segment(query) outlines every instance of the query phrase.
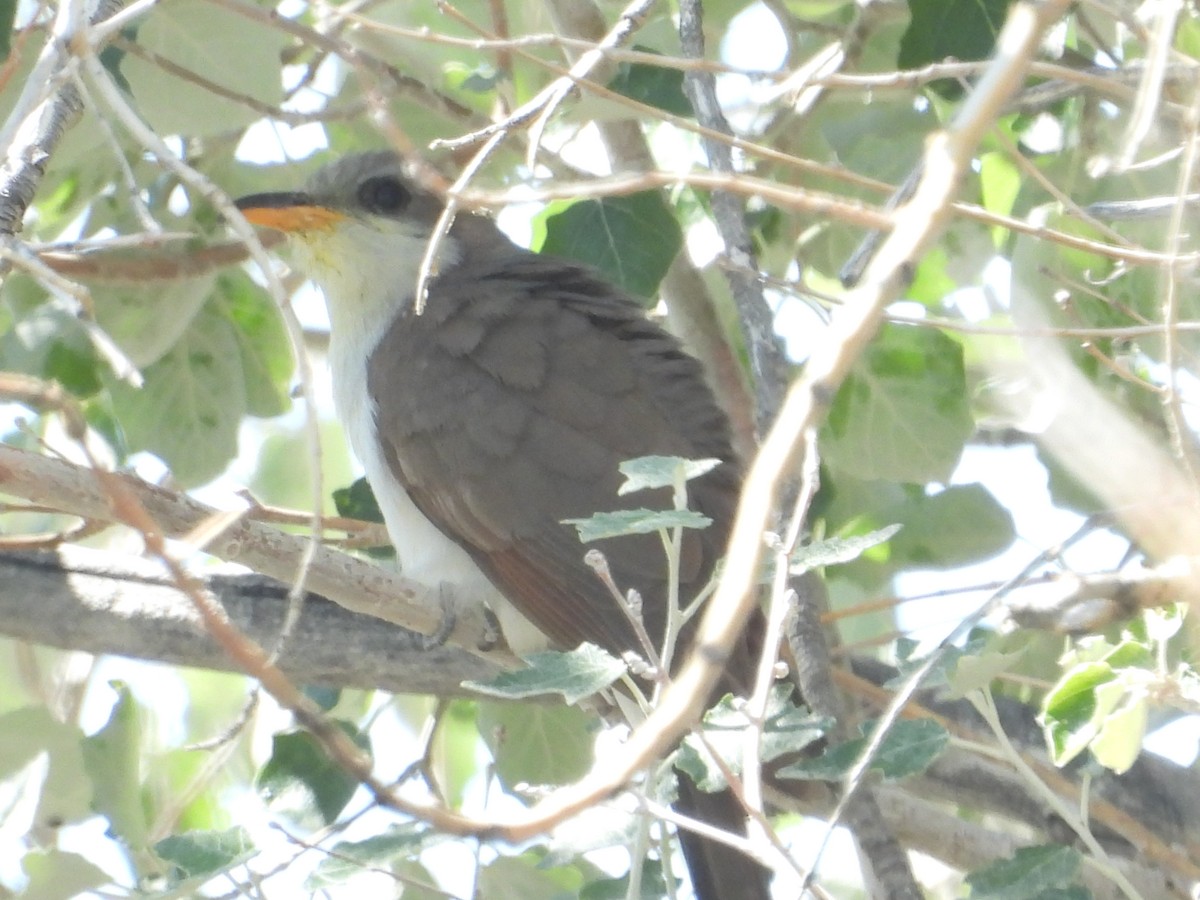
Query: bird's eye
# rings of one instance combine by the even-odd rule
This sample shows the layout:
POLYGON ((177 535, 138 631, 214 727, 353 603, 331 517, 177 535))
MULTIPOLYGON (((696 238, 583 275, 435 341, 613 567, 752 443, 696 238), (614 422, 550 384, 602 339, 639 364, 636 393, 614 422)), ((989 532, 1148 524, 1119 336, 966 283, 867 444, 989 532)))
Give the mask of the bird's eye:
POLYGON ((381 215, 395 215, 404 209, 410 199, 410 193, 395 176, 378 176, 367 179, 359 186, 357 196, 362 206, 369 212, 381 215))

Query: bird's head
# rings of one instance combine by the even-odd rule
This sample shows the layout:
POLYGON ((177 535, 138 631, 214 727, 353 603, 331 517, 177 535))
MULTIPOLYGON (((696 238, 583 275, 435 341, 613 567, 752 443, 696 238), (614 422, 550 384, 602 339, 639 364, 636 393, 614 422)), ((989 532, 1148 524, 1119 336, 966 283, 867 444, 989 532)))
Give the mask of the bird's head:
MULTIPOLYGON (((336 331, 338 320, 372 318, 394 312, 397 306, 413 296, 420 263, 444 203, 435 195, 420 188, 406 173, 403 160, 392 152, 382 151, 348 155, 319 169, 302 190, 254 194, 237 199, 234 203, 250 223, 286 232, 297 254, 297 263, 324 290, 336 331)), ((438 259, 440 265, 454 265, 459 255, 457 241, 452 236, 441 243, 438 259)))

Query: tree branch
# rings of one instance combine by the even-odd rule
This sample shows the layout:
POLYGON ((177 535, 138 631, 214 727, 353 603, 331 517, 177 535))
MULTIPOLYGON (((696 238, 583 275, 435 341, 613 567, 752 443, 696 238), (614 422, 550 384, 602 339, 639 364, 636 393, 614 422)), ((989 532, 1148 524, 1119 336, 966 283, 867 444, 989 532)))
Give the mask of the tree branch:
MULTIPOLYGON (((239 671, 221 647, 210 638, 199 615, 161 567, 147 561, 66 545, 56 551, 0 551, 0 631, 13 638, 68 650, 118 655, 178 665, 225 671, 239 671)), ((392 692, 446 695, 464 694, 462 680, 487 679, 498 673, 498 668, 451 646, 425 650, 422 635, 347 610, 311 593, 277 660, 278 667, 295 683, 388 690, 392 692)), ((234 627, 259 644, 270 647, 278 638, 288 613, 288 586, 264 576, 228 572, 204 575, 205 586, 220 600, 234 627)))
MULTIPOLYGON (((76 34, 78 24, 72 20, 78 4, 62 3, 43 52, 0 136, 0 147, 6 147, 5 158, 0 165, 0 235, 9 236, 20 230, 24 215, 44 174, 44 167, 63 135, 81 115, 83 107, 78 89, 70 82, 61 83, 55 90, 55 77, 61 77, 64 70, 61 59, 67 52, 66 45, 76 34)), ((121 8, 123 0, 100 0, 92 19, 94 23, 101 22, 121 8)))
MULTIPOLYGON (((711 196, 714 222, 725 246, 725 252, 732 265, 723 267, 723 273, 731 289, 745 338, 756 389, 758 426, 768 428, 778 410, 790 368, 781 343, 774 333, 773 316, 764 298, 757 260, 742 200, 729 192, 714 190, 711 196)), ((718 102, 715 75, 712 71, 691 70, 684 73, 684 88, 700 126, 733 137, 733 131, 718 102)), ((705 47, 702 11, 699 0, 684 0, 680 4, 679 32, 684 55, 697 60, 704 59, 705 47)), ((711 170, 733 176, 736 172, 732 146, 703 135, 701 139, 711 170)))
MULTIPOLYGON (((306 576, 306 586, 347 609, 383 620, 425 635, 437 634, 444 615, 437 591, 349 555, 318 546, 306 576)), ((0 490, 44 506, 93 520, 114 521, 107 495, 90 469, 0 444, 0 490)), ((206 545, 206 551, 224 560, 236 562, 286 583, 293 579, 308 548, 309 540, 245 518, 234 522, 206 545)), ((183 495, 125 475, 119 476, 169 536, 182 537, 222 513, 183 495)), ((505 650, 480 650, 494 642, 494 630, 485 619, 482 611, 462 610, 446 643, 505 667, 517 664, 517 659, 505 650)))

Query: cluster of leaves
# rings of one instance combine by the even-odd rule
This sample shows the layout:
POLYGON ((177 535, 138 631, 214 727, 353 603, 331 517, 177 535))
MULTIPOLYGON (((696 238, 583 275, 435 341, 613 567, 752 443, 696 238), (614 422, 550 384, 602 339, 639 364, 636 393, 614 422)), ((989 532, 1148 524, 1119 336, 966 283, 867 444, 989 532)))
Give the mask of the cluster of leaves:
MULTIPOLYGON (((965 450, 976 452, 983 437, 1017 444, 1011 453, 1035 458, 1056 507, 1091 514, 1098 502, 1029 441, 1025 431, 1043 412, 1027 400, 1025 369, 1031 353, 1013 329, 1059 328, 1111 330, 1086 341, 1062 340, 1088 381, 1156 435, 1177 426, 1159 399, 1194 362, 1196 329, 1174 329, 1169 338, 1128 329, 1165 320, 1159 270, 1143 262, 1169 246, 1161 218, 1103 218, 1121 202, 1175 194, 1185 168, 1176 153, 1189 99, 1182 80, 1170 80, 1158 127, 1142 138, 1141 156, 1154 164, 1134 168, 1098 164, 1117 156, 1133 115, 1127 84, 1116 70, 1145 60, 1148 38, 1102 10, 1080 12, 1051 37, 1052 55, 1080 76, 1073 89, 1019 98, 994 124, 962 189, 965 210, 915 270, 905 300, 833 400, 821 438, 822 480, 811 519, 820 540, 796 558, 795 567, 828 569, 827 584, 836 610, 897 591, 897 576, 922 570, 940 577, 1009 550, 1017 540, 1014 512, 993 493, 996 485, 954 480, 965 450)), ((32 245, 76 236, 98 240, 145 233, 147 221, 197 239, 97 252, 85 277, 97 325, 139 370, 141 386, 117 373, 94 331, 81 325, 75 299, 25 272, 6 277, 0 306, 0 367, 61 383, 120 465, 144 451, 159 456, 180 486, 211 482, 240 454, 259 456, 250 485, 268 502, 302 506, 309 501, 283 424, 259 449, 237 446, 245 419, 285 413, 295 372, 277 309, 262 287, 237 267, 198 264, 226 227, 202 193, 156 161, 122 125, 112 106, 88 94, 84 115, 50 160, 23 236, 32 245)), ((317 161, 262 167, 244 161, 246 145, 269 145, 293 121, 334 153, 380 145, 385 141, 366 112, 375 102, 417 147, 485 125, 494 110, 517 108, 548 84, 561 49, 547 43, 493 54, 461 43, 418 40, 423 32, 465 39, 491 19, 494 3, 462 1, 460 19, 434 4, 398 0, 372 4, 357 32, 358 62, 330 55, 271 20, 276 5, 191 0, 156 5, 131 21, 101 58, 136 115, 230 195, 295 186, 317 161)), ((276 729, 268 751, 235 740, 232 766, 210 771, 201 752, 176 749, 147 726, 153 714, 122 688, 107 724, 87 737, 16 689, 16 665, 3 673, 0 786, 17 785, 32 802, 21 856, 28 896, 62 896, 111 881, 112 873, 65 849, 45 849, 44 831, 94 816, 105 818, 128 865, 125 881, 186 892, 260 857, 262 833, 242 826, 230 798, 253 789, 258 802, 326 852, 306 881, 306 890, 351 882, 373 867, 409 884, 411 896, 436 879, 418 860, 444 838, 423 827, 390 823, 362 837, 344 833, 361 815, 362 799, 344 773, 326 763, 310 737, 276 729)), ((959 649, 958 677, 1043 707, 1043 722, 1055 762, 1066 763, 1077 754, 1121 772, 1139 753, 1152 720, 1157 725, 1179 715, 1155 703, 1164 681, 1195 691, 1195 676, 1173 617, 1148 618, 1061 652, 1061 639, 1023 632, 959 649)), ((964 88, 956 76, 883 83, 865 100, 858 87, 824 87, 818 102, 806 106, 762 71, 726 81, 755 100, 734 120, 745 137, 771 147, 771 156, 746 153, 756 176, 798 189, 876 204, 909 174, 928 135, 952 118, 964 88), (800 172, 786 157, 819 164, 800 172)), ((1009 2, 869 4, 890 14, 863 19, 862 4, 779 3, 791 71, 828 48, 831 34, 853 35, 842 70, 883 74, 987 57, 1009 2)), ((686 187, 546 205, 532 219, 534 249, 582 259, 649 304, 686 237, 703 231, 716 215, 709 196, 686 187)), ((509 792, 577 778, 591 760, 594 720, 572 707, 491 701, 452 701, 429 747, 436 782, 451 805, 461 805, 482 771, 475 752, 481 738, 509 792)), ((861 229, 839 218, 749 202, 762 271, 784 283, 772 297, 785 312, 807 298, 838 294, 844 261, 862 238, 861 229)), ((483 861, 479 896, 623 896, 583 851, 628 843, 629 830, 483 861)), ((693 120, 680 69, 648 62, 645 53, 680 56, 674 24, 666 14, 652 15, 636 35, 641 55, 608 72, 614 93, 642 104, 633 113, 665 146, 697 149, 695 136, 664 123, 667 115, 693 120)), ((1056 846, 1026 850, 968 877, 972 897, 1078 896, 1079 853, 1056 846)), ((507 697, 578 679, 568 700, 617 675, 613 660, 553 655, 514 681, 492 686, 507 697)), ((44 22, 0 28, 0 117, 8 118, 49 32, 44 22)), ((558 111, 546 171, 569 171, 572 141, 585 142, 586 126, 632 113, 610 97, 584 92, 558 111)), ((902 723, 879 749, 876 770, 886 779, 923 771, 944 747, 946 732, 925 722, 902 723)), ((792 777, 837 780, 856 762, 872 728, 790 768, 792 777)), ((764 756, 774 740, 795 750, 828 735, 828 723, 780 709, 768 725, 764 756)), ((369 699, 349 691, 325 704, 366 749, 379 709, 369 699)), ((744 2, 705 2, 706 28, 734 44, 756 40, 738 32, 744 2)), ((1200 59, 1200 17, 1183 12, 1169 41, 1179 65, 1200 59)), ((511 35, 544 33, 552 28, 540 4, 506 3, 511 35)), ((897 627, 892 609, 859 615, 841 629, 846 640, 890 634, 897 627)), ((212 698, 230 687, 225 676, 189 676, 191 703, 235 714, 212 698)), ((522 178, 523 151, 516 140, 503 145, 490 164, 497 181, 522 178)), ((714 786, 716 771, 694 742, 684 744, 678 764, 714 786)), ((324 12, 281 5, 299 28, 323 28, 324 12)), ((1198 319, 1196 291, 1181 292, 1172 314, 1177 322, 1198 319)), ((739 714, 726 706, 710 714, 713 747, 739 714)), ((398 719, 414 734, 428 709, 415 702, 383 720, 398 719)), ((708 280, 728 325, 738 315, 717 274, 708 280)), ((630 521, 594 520, 588 538, 632 527, 630 521)), ((683 510, 643 527, 691 527, 683 510)), ((189 740, 215 724, 209 712, 186 724, 189 740)), ((823 315, 810 310, 803 328, 819 334, 823 315)), ((362 495, 345 494, 352 515, 364 509, 362 495)))

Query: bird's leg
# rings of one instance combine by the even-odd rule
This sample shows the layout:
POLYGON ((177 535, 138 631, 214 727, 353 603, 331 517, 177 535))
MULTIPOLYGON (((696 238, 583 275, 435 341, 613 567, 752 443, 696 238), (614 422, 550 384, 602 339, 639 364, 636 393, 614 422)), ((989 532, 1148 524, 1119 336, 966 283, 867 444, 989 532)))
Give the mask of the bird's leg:
POLYGON ((446 583, 439 583, 437 591, 441 613, 441 618, 437 628, 432 634, 421 636, 420 649, 426 651, 440 648, 444 645, 452 633, 457 622, 457 614, 452 595, 452 589, 446 583))
POLYGON ((486 630, 478 646, 480 650, 487 651, 492 650, 501 642, 503 635, 499 620, 492 609, 485 606, 483 610, 484 625, 486 630))

